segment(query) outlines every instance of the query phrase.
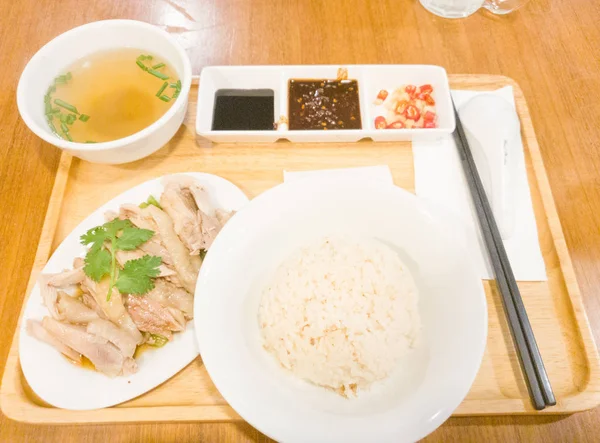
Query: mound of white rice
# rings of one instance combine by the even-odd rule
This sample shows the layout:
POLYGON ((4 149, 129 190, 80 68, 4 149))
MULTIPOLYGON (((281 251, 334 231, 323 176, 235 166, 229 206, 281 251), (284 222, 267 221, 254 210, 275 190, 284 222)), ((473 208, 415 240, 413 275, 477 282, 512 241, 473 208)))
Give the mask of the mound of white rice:
POLYGON ((318 385, 333 389, 345 396, 352 396, 375 381, 385 378, 395 369, 399 359, 413 347, 420 330, 420 322, 417 307, 417 292, 411 275, 393 250, 378 241, 343 237, 328 237, 297 251, 279 266, 271 282, 264 288, 259 309, 259 323, 265 348, 275 356, 282 366, 292 371, 295 375, 318 385))

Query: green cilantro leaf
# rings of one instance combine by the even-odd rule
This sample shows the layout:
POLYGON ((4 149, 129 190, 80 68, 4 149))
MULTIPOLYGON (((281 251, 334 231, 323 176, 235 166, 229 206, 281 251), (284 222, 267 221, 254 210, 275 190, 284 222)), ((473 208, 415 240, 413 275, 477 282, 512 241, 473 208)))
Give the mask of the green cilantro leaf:
POLYGON ((154 231, 150 230, 133 227, 124 227, 121 234, 116 240, 116 248, 122 250, 133 250, 150 239, 154 235, 154 231))
POLYGON ((111 260, 112 262, 111 254, 105 249, 98 248, 89 251, 86 256, 84 262, 85 262, 84 271, 92 280, 98 282, 106 275, 110 273, 111 269, 111 260))
POLYGON ((115 219, 102 225, 108 236, 112 237, 116 237, 117 233, 121 230, 127 227, 133 227, 133 224, 129 220, 125 219, 121 219, 115 218, 115 219))
POLYGON ((158 269, 162 262, 161 257, 146 255, 138 259, 130 260, 126 262, 117 279, 115 285, 120 292, 124 294, 144 294, 154 288, 153 278, 158 276, 160 272, 158 269))
MULTIPOLYGON (((117 250, 133 250, 150 239, 155 233, 150 230, 137 228, 128 220, 116 219, 99 226, 94 227, 81 236, 80 240, 83 245, 92 245, 86 254, 84 270, 85 274, 93 280, 98 282, 107 275, 111 276, 107 297, 107 301, 111 299, 112 288, 116 286, 122 293, 144 294, 154 287, 153 277, 159 276, 158 266, 162 263, 160 257, 145 256, 139 259, 126 262, 122 271, 118 272, 116 254, 117 250)), ((153 196, 151 201, 156 202, 153 196)))
POLYGON ((102 226, 96 226, 88 231, 80 237, 81 244, 86 245, 92 244, 92 247, 99 248, 108 238, 106 231, 102 226))

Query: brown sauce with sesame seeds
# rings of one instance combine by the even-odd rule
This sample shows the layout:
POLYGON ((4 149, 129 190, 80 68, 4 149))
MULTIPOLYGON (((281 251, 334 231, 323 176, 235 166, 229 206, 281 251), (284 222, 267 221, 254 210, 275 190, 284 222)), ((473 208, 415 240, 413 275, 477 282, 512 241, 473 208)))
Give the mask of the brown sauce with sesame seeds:
POLYGON ((358 129, 362 128, 359 103, 358 84, 357 80, 318 80, 290 79, 289 84, 289 103, 288 107, 289 113, 289 130, 327 130, 358 129))

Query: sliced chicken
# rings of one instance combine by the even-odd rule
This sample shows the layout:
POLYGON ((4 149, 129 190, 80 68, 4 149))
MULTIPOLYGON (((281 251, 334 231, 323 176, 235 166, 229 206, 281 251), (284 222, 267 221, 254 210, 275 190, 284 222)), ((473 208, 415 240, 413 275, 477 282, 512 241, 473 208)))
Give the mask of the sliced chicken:
POLYGON ((155 223, 162 242, 166 248, 172 260, 173 265, 184 288, 189 292, 193 294, 195 290, 196 281, 201 264, 201 260, 199 256, 191 256, 188 250, 174 231, 173 222, 166 212, 152 205, 142 210, 142 213, 151 216, 155 223))
POLYGON ((83 327, 61 323, 49 317, 45 317, 42 321, 42 326, 53 336, 62 343, 88 358, 94 365, 97 370, 106 374, 112 377, 120 375, 127 375, 137 370, 137 366, 132 358, 123 355, 119 349, 107 340, 98 336, 88 333, 83 327))
POLYGON ((202 227, 203 243, 202 250, 208 250, 214 241, 221 228, 221 225, 216 217, 217 216, 210 216, 201 211, 198 211, 198 219, 202 227))
POLYGON ((42 300, 52 317, 58 320, 64 320, 64 316, 59 312, 58 307, 58 291, 55 287, 48 284, 48 280, 53 277, 50 275, 41 275, 38 280, 39 287, 42 300))
POLYGON ((36 320, 29 319, 26 324, 26 329, 29 335, 48 344, 49 344, 76 363, 81 364, 81 354, 63 343, 48 332, 42 325, 42 323, 36 320))
POLYGON ((169 253, 165 246, 164 246, 160 240, 151 239, 145 243, 138 248, 149 255, 161 257, 163 264, 170 267, 172 266, 173 262, 169 253))
MULTIPOLYGON (((141 249, 138 249, 129 251, 119 250, 116 253, 116 258, 120 266, 123 267, 127 261, 139 259, 146 255, 141 249)), ((158 277, 166 277, 178 275, 174 270, 163 264, 162 263, 159 267, 160 273, 158 277)))
POLYGON ((98 313, 91 309, 78 299, 74 298, 62 291, 58 291, 58 311, 63 319, 70 323, 79 324, 86 324, 94 320, 99 318, 98 313))
POLYGON ((179 275, 171 275, 173 276, 168 276, 164 277, 164 279, 179 288, 184 288, 184 287, 181 281, 178 276, 179 275))
POLYGON ((186 319, 190 319, 193 318, 193 295, 169 282, 160 278, 155 280, 155 288, 143 296, 149 299, 154 300, 163 306, 173 308, 183 313, 186 319))
POLYGON ((208 193, 197 183, 192 183, 189 188, 191 194, 196 204, 199 209, 198 214, 198 218, 202 228, 203 242, 204 243, 202 249, 207 250, 209 249, 223 225, 219 219, 217 212, 210 203, 208 193))
POLYGON ((163 306, 155 300, 142 296, 137 296, 129 294, 127 300, 127 308, 139 330, 155 334, 161 335, 169 339, 172 337, 172 332, 184 331, 186 322, 182 312, 175 309, 163 306))
POLYGON ((136 227, 143 229, 148 229, 154 231, 156 234, 156 226, 151 217, 144 214, 143 209, 136 205, 132 204, 122 204, 119 209, 119 217, 123 219, 127 219, 131 221, 136 227))
POLYGON ((53 318, 60 320, 64 320, 65 318, 58 308, 58 292, 56 288, 63 288, 79 284, 85 276, 83 269, 83 260, 80 259, 75 261, 74 265, 77 265, 71 270, 66 270, 62 272, 53 274, 44 274, 39 277, 38 281, 43 302, 48 309, 53 318))
POLYGON ((201 250, 208 250, 219 231, 232 214, 223 210, 215 210, 210 201, 209 195, 201 185, 190 177, 179 176, 174 178, 170 178, 165 181, 165 189, 161 197, 161 205, 173 220, 175 231, 180 238, 193 255, 199 254, 201 250))
POLYGON ((107 295, 110 282, 107 276, 99 282, 95 282, 86 276, 82 284, 85 291, 92 295, 95 301, 105 315, 107 319, 119 326, 126 331, 132 336, 136 343, 141 343, 143 339, 142 335, 128 313, 123 303, 122 297, 119 291, 113 287, 111 296, 109 301, 107 301, 107 295))
POLYGON ((175 308, 168 306, 167 305, 166 309, 171 315, 178 327, 177 329, 171 329, 174 331, 181 330, 181 331, 185 330, 186 324, 187 322, 185 316, 182 311, 179 310, 175 308))
POLYGON ((166 213, 170 216, 173 221, 174 231, 189 250, 191 255, 198 255, 200 250, 204 248, 204 242, 201 224, 197 215, 198 209, 189 190, 181 181, 171 180, 165 184, 165 188, 163 193, 160 198, 161 205, 166 213))
POLYGON ((83 269, 83 266, 70 270, 66 270, 60 273, 49 275, 47 282, 48 285, 56 287, 63 288, 77 284, 81 283, 81 282, 85 276, 83 269))
POLYGON ((221 225, 221 227, 223 227, 235 213, 235 211, 228 211, 221 209, 216 209, 215 214, 215 215, 217 219, 221 225))
POLYGON ((168 250, 163 243, 159 232, 153 218, 147 211, 143 213, 142 209, 135 205, 129 204, 121 205, 119 216, 123 219, 129 219, 135 226, 139 228, 152 230, 155 234, 151 239, 138 248, 150 255, 161 257, 162 263, 168 266, 172 266, 173 262, 168 250))
POLYGON ((84 259, 80 257, 76 257, 73 261, 73 266, 75 269, 78 268, 83 268, 85 264, 84 261, 84 259))
POLYGON ((107 223, 119 217, 119 215, 117 212, 110 210, 109 210, 104 213, 104 217, 107 223))
POLYGON ((192 180, 185 183, 185 187, 188 191, 193 199, 196 206, 200 211, 209 216, 214 217, 215 215, 215 208, 211 205, 210 200, 210 196, 206 191, 200 184, 193 180, 192 180))
POLYGON ((89 323, 87 326, 87 332, 94 335, 101 337, 115 345, 125 357, 133 357, 137 346, 136 342, 130 334, 117 326, 113 323, 107 320, 97 318, 89 323))
POLYGON ((87 307, 95 312, 98 316, 100 318, 106 319, 106 315, 102 310, 102 309, 98 304, 95 299, 90 293, 86 292, 84 292, 81 298, 82 303, 87 307))

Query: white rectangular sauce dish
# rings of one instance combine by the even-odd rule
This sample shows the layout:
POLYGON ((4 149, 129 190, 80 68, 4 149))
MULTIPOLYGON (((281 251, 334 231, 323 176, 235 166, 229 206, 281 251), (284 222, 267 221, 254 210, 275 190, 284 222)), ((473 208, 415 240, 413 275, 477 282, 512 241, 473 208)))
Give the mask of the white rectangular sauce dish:
POLYGON ((206 67, 201 71, 196 122, 196 131, 198 135, 214 142, 275 142, 279 140, 287 140, 293 142, 355 142, 365 138, 375 141, 407 141, 419 138, 435 139, 454 131, 455 121, 447 73, 442 67, 430 65, 274 65, 270 66, 220 66, 206 67), (291 79, 311 80, 334 79, 357 80, 361 123, 361 129, 342 129, 320 130, 309 129, 289 130, 289 83, 291 79), (213 130, 216 92, 224 89, 261 90, 272 90, 274 94, 273 130, 213 130), (427 85, 434 87, 431 95, 435 100, 436 128, 375 129, 375 119, 384 112, 383 106, 374 104, 380 90, 391 92, 404 85, 427 85))

